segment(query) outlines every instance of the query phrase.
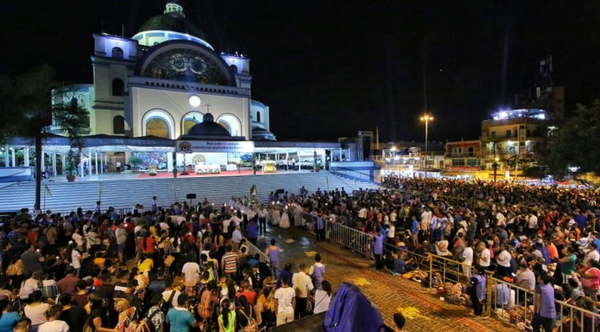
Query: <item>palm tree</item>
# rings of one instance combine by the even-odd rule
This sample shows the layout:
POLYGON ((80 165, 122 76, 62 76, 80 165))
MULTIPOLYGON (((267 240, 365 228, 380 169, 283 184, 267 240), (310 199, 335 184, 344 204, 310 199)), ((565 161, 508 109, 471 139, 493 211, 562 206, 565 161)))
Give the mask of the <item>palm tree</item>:
POLYGON ((12 115, 14 116, 11 120, 15 125, 13 129, 12 134, 20 136, 33 138, 35 143, 35 178, 36 188, 34 210, 40 211, 41 193, 41 182, 42 178, 41 167, 43 155, 42 150, 42 143, 43 139, 46 135, 46 129, 51 123, 52 118, 51 111, 51 90, 55 83, 54 79, 55 75, 54 69, 48 65, 42 65, 31 70, 17 77, 13 86, 13 101, 12 105, 13 109, 12 115))
POLYGON ((89 115, 86 109, 82 108, 79 104, 77 98, 70 97, 64 86, 53 90, 54 102, 52 106, 52 114, 55 122, 70 140, 71 148, 68 153, 65 168, 65 172, 69 181, 73 181, 77 166, 80 162, 81 151, 83 147, 82 137, 89 127, 89 115), (77 153, 74 153, 73 149, 77 149, 77 153))

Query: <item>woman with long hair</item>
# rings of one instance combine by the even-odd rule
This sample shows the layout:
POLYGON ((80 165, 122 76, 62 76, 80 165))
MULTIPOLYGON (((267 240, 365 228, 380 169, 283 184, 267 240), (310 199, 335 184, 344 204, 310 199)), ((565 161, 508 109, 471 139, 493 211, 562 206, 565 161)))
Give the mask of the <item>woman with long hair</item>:
POLYGON ((314 299, 315 303, 313 312, 316 314, 327 311, 332 297, 332 289, 331 285, 327 280, 323 280, 322 285, 321 283, 322 288, 316 290, 314 299))
POLYGON ((89 309, 87 309, 90 315, 88 323, 94 331, 99 332, 114 332, 115 330, 111 328, 104 327, 103 325, 108 323, 107 310, 103 299, 92 295, 89 299, 89 309))
POLYGON ((218 317, 219 332, 236 332, 236 312, 230 309, 231 302, 227 298, 221 302, 221 312, 218 317))
POLYGON ((255 319, 259 326, 264 327, 274 327, 276 322, 276 304, 274 298, 274 290, 271 286, 266 286, 260 293, 257 299, 255 307, 255 319))
POLYGON ((257 324, 253 316, 253 307, 248 302, 246 296, 242 295, 237 297, 236 301, 237 305, 236 315, 237 321, 236 323, 238 331, 244 331, 247 329, 256 330, 257 324))

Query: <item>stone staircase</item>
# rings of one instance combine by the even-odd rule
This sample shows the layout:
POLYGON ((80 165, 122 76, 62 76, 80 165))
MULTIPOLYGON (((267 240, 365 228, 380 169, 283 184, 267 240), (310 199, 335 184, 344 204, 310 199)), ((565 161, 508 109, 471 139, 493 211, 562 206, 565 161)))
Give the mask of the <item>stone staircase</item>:
MULTIPOLYGON (((103 209, 111 206, 118 208, 129 208, 138 202, 149 207, 152 203, 152 196, 157 196, 157 202, 159 206, 168 205, 175 201, 185 200, 188 193, 195 193, 198 200, 202 200, 206 197, 210 202, 221 203, 226 202, 232 197, 238 197, 249 196, 251 186, 255 183, 257 187, 258 199, 267 200, 269 193, 278 189, 283 189, 291 193, 298 193, 300 187, 304 186, 308 191, 343 189, 349 193, 360 188, 375 188, 376 185, 363 182, 344 179, 325 171, 315 173, 282 174, 216 177, 197 177, 170 179, 123 179, 100 181, 63 182, 47 183, 48 190, 45 189, 46 184, 42 184, 42 209, 60 212, 69 212, 80 206, 85 210, 94 209, 96 201, 101 200, 103 209)), ((0 211, 13 211, 25 207, 32 209, 34 202, 35 186, 33 182, 16 184, 0 189, 0 211)))

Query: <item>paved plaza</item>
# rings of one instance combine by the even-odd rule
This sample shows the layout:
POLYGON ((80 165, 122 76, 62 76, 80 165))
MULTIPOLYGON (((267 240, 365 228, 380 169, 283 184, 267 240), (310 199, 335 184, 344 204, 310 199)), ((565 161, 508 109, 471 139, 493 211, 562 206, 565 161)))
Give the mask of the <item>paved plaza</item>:
POLYGON ((361 258, 333 243, 322 242, 316 243, 313 236, 304 231, 296 229, 283 230, 272 226, 266 237, 259 238, 258 246, 263 250, 271 238, 275 238, 283 251, 284 261, 290 261, 296 264, 303 262, 309 265, 314 262, 313 257, 316 252, 320 253, 327 268, 326 277, 336 290, 342 282, 350 282, 360 287, 363 292, 380 310, 388 326, 393 326, 393 314, 398 311, 402 312, 406 318, 406 331, 517 331, 495 319, 478 317, 474 316, 467 307, 452 305, 440 300, 433 291, 421 287, 418 283, 385 273, 374 270, 371 261, 361 258))

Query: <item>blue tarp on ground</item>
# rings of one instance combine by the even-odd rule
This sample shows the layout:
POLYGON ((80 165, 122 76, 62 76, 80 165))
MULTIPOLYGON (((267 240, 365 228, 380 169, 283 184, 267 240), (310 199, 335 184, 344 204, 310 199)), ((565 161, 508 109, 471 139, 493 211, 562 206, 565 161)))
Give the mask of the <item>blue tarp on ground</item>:
POLYGON ((369 332, 384 331, 384 323, 380 313, 360 291, 359 288, 349 283, 343 283, 339 288, 332 303, 331 303, 327 312, 323 326, 324 330, 328 332, 369 332))

